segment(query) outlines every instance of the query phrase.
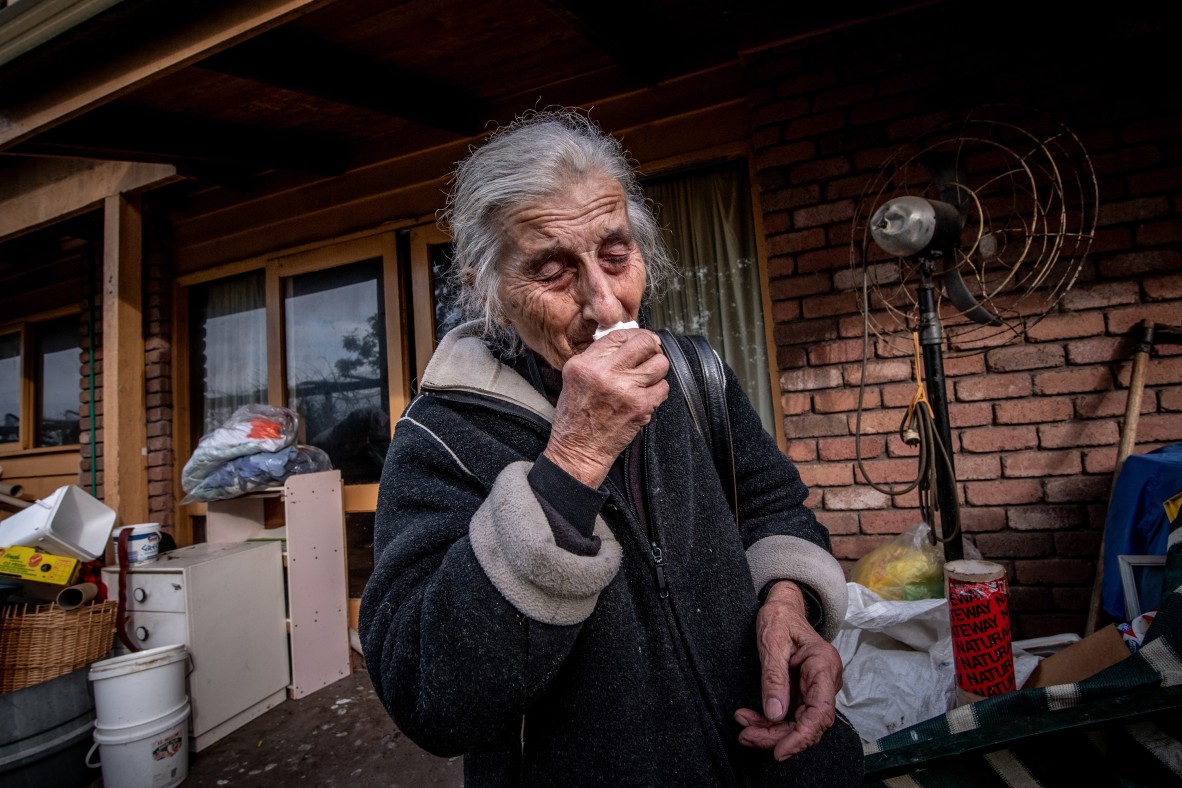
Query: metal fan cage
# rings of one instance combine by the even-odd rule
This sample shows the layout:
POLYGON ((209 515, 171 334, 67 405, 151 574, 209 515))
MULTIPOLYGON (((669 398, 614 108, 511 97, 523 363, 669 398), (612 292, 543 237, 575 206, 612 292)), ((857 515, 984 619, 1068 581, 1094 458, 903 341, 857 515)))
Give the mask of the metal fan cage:
POLYGON ((965 220, 954 263, 976 300, 999 319, 996 325, 977 324, 944 297, 939 298, 939 315, 948 339, 948 352, 964 355, 1005 344, 1025 334, 1040 319, 1053 311, 1080 275, 1094 236, 1098 206, 1098 186, 1091 160, 1078 137, 1063 125, 1043 115, 1014 120, 1013 113, 992 107, 976 111, 957 124, 945 126, 895 150, 869 182, 856 209, 851 242, 851 265, 861 273, 865 284, 859 302, 871 330, 895 354, 908 354, 919 311, 915 289, 918 261, 888 256, 871 240, 869 219, 880 205, 895 197, 912 194, 934 200, 953 196, 965 220))

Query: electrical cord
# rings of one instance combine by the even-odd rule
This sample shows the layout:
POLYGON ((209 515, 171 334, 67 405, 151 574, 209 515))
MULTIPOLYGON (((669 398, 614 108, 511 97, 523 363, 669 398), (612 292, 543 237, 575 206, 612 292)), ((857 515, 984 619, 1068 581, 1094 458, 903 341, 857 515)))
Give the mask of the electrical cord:
POLYGON ((937 463, 942 462, 950 479, 956 478, 951 458, 936 429, 933 413, 920 374, 921 364, 918 332, 912 332, 914 352, 913 371, 916 384, 916 390, 900 425, 899 434, 905 444, 918 447, 918 467, 915 479, 902 487, 876 483, 870 477, 863 460, 861 444, 866 375, 869 352, 868 284, 869 276, 863 273, 863 345, 855 430, 856 468, 871 488, 890 497, 896 497, 918 490, 920 514, 929 525, 929 536, 933 544, 953 540, 960 532, 959 506, 955 496, 951 496, 953 511, 949 513, 954 521, 953 531, 946 536, 937 536, 933 517, 940 511, 938 497, 932 494, 938 485, 937 463))

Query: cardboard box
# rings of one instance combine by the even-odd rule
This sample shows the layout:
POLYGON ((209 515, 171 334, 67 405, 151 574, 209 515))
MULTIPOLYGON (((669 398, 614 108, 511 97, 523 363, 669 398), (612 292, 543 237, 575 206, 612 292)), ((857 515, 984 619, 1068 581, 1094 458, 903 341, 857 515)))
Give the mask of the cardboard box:
POLYGON ((61 586, 71 585, 77 577, 80 565, 78 559, 39 552, 32 547, 16 546, 12 547, 0 547, 0 576, 11 577, 22 580, 61 586))
POLYGON ((1114 625, 1110 625, 1042 660, 1024 685, 1023 689, 1071 683, 1088 678, 1129 657, 1131 653, 1114 625))

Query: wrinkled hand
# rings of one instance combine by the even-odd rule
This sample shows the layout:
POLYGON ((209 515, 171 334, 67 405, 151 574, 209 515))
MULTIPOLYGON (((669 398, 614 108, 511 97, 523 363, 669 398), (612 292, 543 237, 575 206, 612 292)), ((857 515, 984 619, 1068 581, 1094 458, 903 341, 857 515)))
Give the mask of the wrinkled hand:
POLYGON ((551 461, 588 486, 599 487, 615 459, 632 441, 641 428, 650 421, 653 411, 668 397, 669 387, 664 378, 668 370, 668 361, 662 352, 657 334, 643 329, 626 329, 615 331, 592 343, 586 350, 567 361, 563 367, 563 389, 558 401, 551 435, 544 453, 551 461))
POLYGON ((740 743, 746 746, 772 750, 775 758, 782 761, 816 743, 835 720, 835 697, 842 684, 842 664, 837 651, 817 633, 807 621, 807 609, 799 588, 790 581, 782 581, 773 586, 757 616, 756 634, 762 667, 763 714, 746 708, 736 711, 735 719, 744 727, 739 736, 740 743))

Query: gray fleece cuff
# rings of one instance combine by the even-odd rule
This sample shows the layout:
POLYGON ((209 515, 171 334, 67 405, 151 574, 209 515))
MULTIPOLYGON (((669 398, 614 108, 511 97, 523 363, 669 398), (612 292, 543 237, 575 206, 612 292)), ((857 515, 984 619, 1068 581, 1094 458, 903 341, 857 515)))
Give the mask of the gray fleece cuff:
POLYGON ((615 576, 621 562, 621 547, 601 518, 596 518, 594 533, 602 543, 596 556, 578 556, 557 545, 545 514, 527 479, 532 463, 522 461, 510 464, 500 473, 490 493, 470 521, 469 538, 478 561, 493 584, 516 609, 528 618, 555 625, 573 625, 585 620, 593 610, 600 592, 615 576))
POLYGON ((787 535, 772 535, 757 541, 747 549, 747 558, 757 594, 770 580, 793 580, 810 587, 820 599, 824 611, 819 632, 826 640, 833 641, 844 619, 848 601, 844 573, 838 561, 826 550, 804 539, 787 535))

